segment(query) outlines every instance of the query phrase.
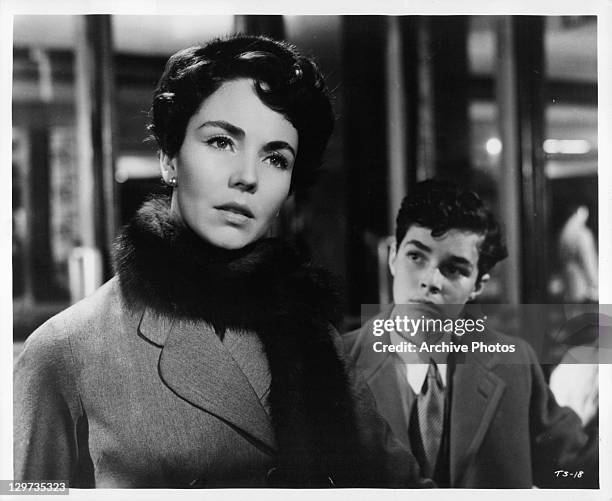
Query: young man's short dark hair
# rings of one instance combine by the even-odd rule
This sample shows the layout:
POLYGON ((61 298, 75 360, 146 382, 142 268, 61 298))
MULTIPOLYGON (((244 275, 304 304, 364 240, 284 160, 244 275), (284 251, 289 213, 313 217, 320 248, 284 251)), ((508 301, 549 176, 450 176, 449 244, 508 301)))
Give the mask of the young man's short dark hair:
POLYGON ((503 241, 500 227, 492 213, 488 210, 480 198, 475 192, 463 189, 457 184, 447 181, 431 179, 417 184, 403 200, 396 219, 396 244, 398 248, 410 227, 416 225, 431 229, 432 236, 437 237, 443 235, 451 229, 467 231, 482 235, 484 237, 479 249, 478 272, 478 279, 491 270, 495 264, 507 257, 507 251, 503 241))

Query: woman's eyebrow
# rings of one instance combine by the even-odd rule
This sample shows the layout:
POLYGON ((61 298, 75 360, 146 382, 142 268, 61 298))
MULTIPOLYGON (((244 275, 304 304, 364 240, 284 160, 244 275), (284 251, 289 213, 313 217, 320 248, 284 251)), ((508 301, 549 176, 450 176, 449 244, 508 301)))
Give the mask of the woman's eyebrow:
POLYGON ((265 153, 281 149, 286 149, 290 151, 294 157, 296 157, 296 153, 293 147, 288 143, 284 141, 272 141, 266 144, 263 149, 265 153))
POLYGON ((197 128, 200 129, 206 127, 217 127, 223 129, 230 134, 236 137, 240 138, 244 138, 245 134, 244 130, 228 122, 220 120, 214 121, 207 121, 202 124, 197 128))

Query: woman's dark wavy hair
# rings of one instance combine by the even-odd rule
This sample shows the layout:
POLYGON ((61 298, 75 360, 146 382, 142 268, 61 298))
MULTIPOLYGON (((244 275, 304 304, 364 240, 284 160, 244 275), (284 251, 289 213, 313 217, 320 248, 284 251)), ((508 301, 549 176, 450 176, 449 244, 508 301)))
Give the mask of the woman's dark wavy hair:
POLYGON ((415 224, 431 229, 432 236, 438 237, 453 229, 473 232, 484 237, 479 249, 478 272, 478 280, 493 268, 495 264, 507 257, 507 250, 503 240, 501 230, 493 215, 485 206, 480 198, 475 192, 466 190, 451 182, 438 180, 426 180, 415 185, 414 189, 403 200, 396 221, 396 242, 398 248, 410 227, 415 224))
POLYGON ((254 80, 254 88, 258 96, 269 108, 282 114, 298 131, 299 145, 290 188, 297 193, 303 193, 316 179, 322 160, 323 153, 333 129, 334 117, 329 95, 322 74, 312 59, 300 55, 294 47, 286 43, 261 36, 234 35, 223 39, 216 39, 205 45, 195 46, 180 51, 171 56, 167 63, 154 94, 148 130, 162 152, 172 156, 177 154, 183 142, 188 121, 198 109, 203 101, 218 89, 223 83, 240 78, 248 78, 254 80))

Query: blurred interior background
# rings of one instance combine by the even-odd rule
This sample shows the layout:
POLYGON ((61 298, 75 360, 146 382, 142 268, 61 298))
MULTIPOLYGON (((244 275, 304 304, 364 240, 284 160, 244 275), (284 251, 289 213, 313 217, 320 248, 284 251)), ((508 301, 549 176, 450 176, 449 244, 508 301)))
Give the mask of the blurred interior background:
POLYGON ((579 206, 588 209, 587 229, 597 238, 597 17, 459 16, 15 16, 13 74, 13 292, 15 341, 21 341, 43 321, 97 287, 112 275, 111 252, 113 237, 150 192, 163 192, 154 144, 144 140, 151 95, 169 55, 181 48, 237 31, 286 39, 317 59, 334 94, 337 125, 327 152, 324 174, 307 203, 289 204, 278 233, 295 233, 311 251, 315 262, 331 268, 345 283, 346 328, 358 325, 361 304, 389 301, 385 238, 393 231, 395 214, 406 191, 417 181, 434 176, 456 180, 479 191, 504 224, 510 256, 496 271, 482 301, 511 304, 593 300, 597 297, 569 298, 559 250, 559 233, 570 215, 579 206))

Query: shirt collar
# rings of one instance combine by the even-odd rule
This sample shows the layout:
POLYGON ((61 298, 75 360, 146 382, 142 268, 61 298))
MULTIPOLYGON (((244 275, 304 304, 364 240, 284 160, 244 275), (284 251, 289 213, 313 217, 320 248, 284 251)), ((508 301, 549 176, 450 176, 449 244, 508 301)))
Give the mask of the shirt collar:
MULTIPOLYGON (((417 395, 421 393, 427 374, 429 364, 419 363, 417 364, 405 364, 406 372, 406 378, 413 391, 417 395)), ((446 387, 447 364, 436 364, 441 378, 443 387, 446 387)))
MULTIPOLYGON (((396 355, 400 357, 405 366, 406 372, 406 378, 415 394, 420 394, 427 375, 429 363, 424 362, 416 353, 410 352, 397 352, 396 355)), ((446 387, 447 363, 438 363, 437 367, 444 387, 446 387)), ((390 332, 391 343, 396 345, 408 341, 394 331, 390 332)))

